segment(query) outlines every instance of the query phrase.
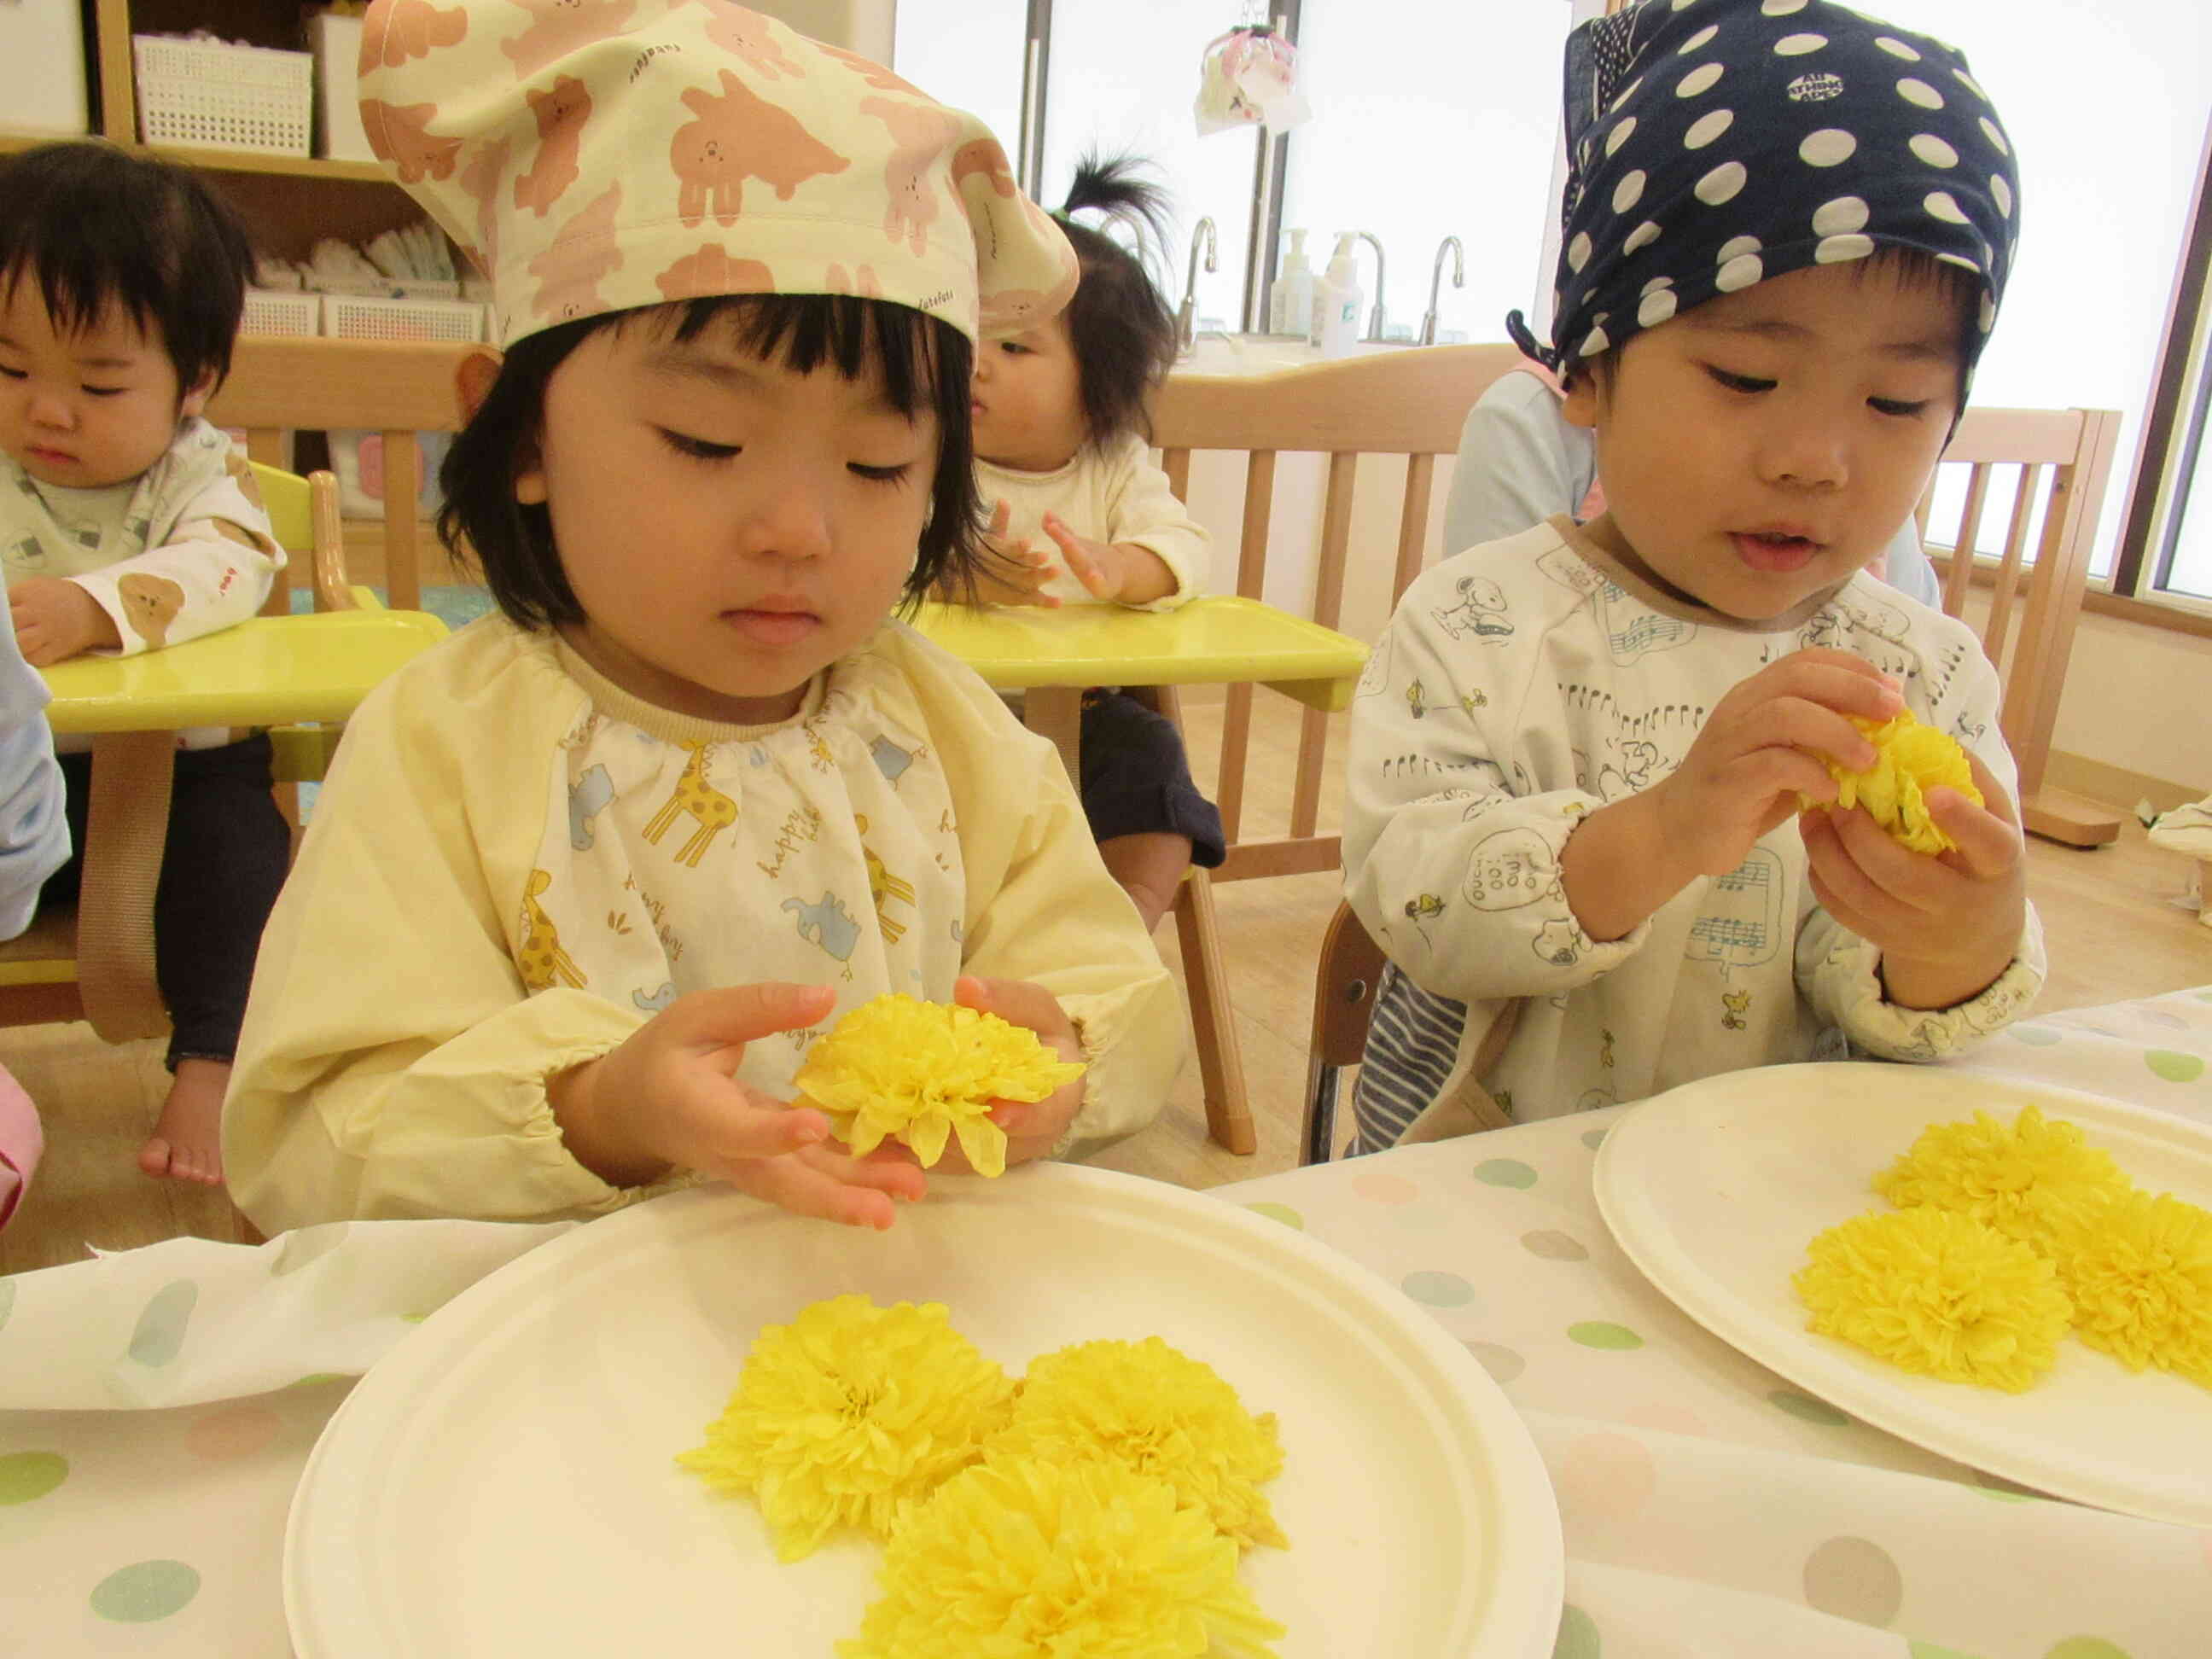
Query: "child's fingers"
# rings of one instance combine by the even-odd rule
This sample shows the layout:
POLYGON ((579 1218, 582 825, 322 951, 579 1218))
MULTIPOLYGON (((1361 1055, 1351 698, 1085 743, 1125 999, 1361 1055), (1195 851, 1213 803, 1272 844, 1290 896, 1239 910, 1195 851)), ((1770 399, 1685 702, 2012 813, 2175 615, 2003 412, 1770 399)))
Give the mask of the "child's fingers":
POLYGON ((1011 525, 1011 503, 1005 498, 997 498, 994 501, 987 532, 995 538, 1003 538, 1011 525))
POLYGON ((744 1044, 757 1038, 811 1025, 826 1016, 835 1006, 836 994, 829 987, 770 981, 716 988, 684 994, 654 1018, 671 1045, 696 1048, 712 1048, 744 1044))
POLYGON ((981 978, 974 975, 960 975, 955 982, 954 1000, 958 1005, 997 1016, 1047 1037, 1074 1035, 1073 1026, 1056 998, 1044 988, 1031 981, 981 978))
POLYGON ((789 1212, 843 1224, 886 1231, 896 1220, 896 1202, 890 1194, 878 1188, 850 1184, 834 1171, 799 1156, 749 1164, 731 1170, 726 1178, 734 1188, 789 1212))
POLYGON ((1958 845, 1942 856, 1944 862, 1962 873, 1983 879, 2006 874, 2019 862, 2022 851, 2020 833, 2010 815, 2010 804, 2001 793, 1985 796, 1989 805, 1978 808, 1959 792, 1946 787, 1929 790, 1925 799, 1931 817, 1958 845))

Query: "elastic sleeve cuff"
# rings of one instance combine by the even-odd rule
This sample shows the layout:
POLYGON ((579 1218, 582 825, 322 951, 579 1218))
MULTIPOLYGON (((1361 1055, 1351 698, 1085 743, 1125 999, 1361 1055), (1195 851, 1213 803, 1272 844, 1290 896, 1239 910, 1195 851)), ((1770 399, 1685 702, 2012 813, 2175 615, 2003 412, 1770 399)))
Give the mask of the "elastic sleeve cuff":
POLYGON ((1903 1007, 1886 1000, 1879 977, 1880 950, 1869 942, 1854 938, 1831 953, 1824 972, 1836 997, 1839 1023, 1855 1045, 1887 1059, 1920 1062, 1939 1060, 2012 1024, 2031 1006, 2041 990, 2046 975, 2033 921, 2021 947, 2002 974, 1974 998, 1945 1009, 1926 1010, 1903 1007))

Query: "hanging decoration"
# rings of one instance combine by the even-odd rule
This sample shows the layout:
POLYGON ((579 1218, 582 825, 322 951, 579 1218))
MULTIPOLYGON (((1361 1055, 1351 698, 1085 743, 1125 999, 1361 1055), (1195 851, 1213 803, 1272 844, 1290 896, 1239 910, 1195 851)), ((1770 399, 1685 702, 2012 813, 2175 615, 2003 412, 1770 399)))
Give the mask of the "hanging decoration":
POLYGON ((1286 37, 1266 22, 1243 23, 1210 41, 1201 54, 1201 84, 1193 108, 1199 136, 1261 125, 1277 134, 1310 118, 1310 107, 1297 90, 1297 49, 1286 37))

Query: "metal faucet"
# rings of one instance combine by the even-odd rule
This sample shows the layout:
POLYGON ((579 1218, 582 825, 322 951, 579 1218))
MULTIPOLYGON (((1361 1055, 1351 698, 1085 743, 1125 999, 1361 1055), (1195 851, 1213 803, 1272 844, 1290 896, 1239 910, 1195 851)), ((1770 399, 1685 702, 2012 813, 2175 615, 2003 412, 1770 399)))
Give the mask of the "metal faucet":
POLYGON ((1177 315, 1176 333, 1178 353, 1186 356, 1194 349, 1195 287, 1200 243, 1204 245, 1204 268, 1209 274, 1217 271, 1216 225, 1209 216, 1198 220, 1192 236, 1185 293, 1177 315))
POLYGON ((1438 246, 1432 269, 1431 287, 1427 310, 1423 319, 1417 342, 1421 346, 1434 345, 1438 319, 1438 301, 1444 252, 1449 248, 1452 256, 1452 282, 1455 289, 1463 288, 1463 249, 1456 235, 1447 235, 1438 246))
POLYGON ((1383 340, 1386 314, 1383 297, 1385 283, 1385 268, 1382 246, 1373 234, 1362 231, 1354 233, 1356 239, 1366 240, 1374 251, 1376 264, 1375 303, 1368 334, 1364 337, 1371 343, 1383 340))

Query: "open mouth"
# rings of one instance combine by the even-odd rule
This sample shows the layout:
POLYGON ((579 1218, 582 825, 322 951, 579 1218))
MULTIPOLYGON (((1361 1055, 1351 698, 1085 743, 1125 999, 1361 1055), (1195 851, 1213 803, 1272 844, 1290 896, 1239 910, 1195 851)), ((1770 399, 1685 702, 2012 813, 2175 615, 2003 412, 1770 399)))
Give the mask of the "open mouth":
POLYGON ((1788 573, 1802 568, 1820 552, 1822 544, 1808 538, 1777 532, 1734 532, 1731 538, 1743 562, 1756 570, 1788 573))

